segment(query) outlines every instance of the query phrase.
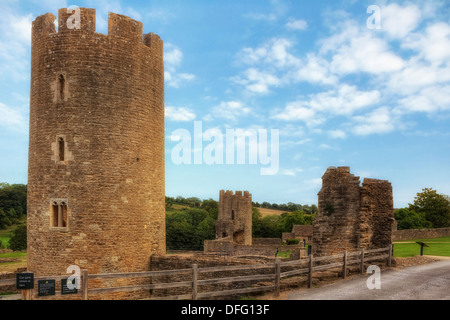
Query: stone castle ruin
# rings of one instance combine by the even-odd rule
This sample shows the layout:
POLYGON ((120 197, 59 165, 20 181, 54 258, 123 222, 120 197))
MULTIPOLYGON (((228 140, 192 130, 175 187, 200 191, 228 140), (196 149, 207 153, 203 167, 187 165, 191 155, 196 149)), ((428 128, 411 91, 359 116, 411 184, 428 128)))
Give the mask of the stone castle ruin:
POLYGON ((59 9, 58 32, 55 28, 55 16, 49 13, 36 18, 32 26, 32 45, 28 192, 28 270, 37 276, 65 274, 68 266, 75 265, 92 273, 136 272, 149 270, 150 255, 165 253, 164 100, 164 78, 163 43, 158 35, 151 33, 143 35, 142 23, 121 15, 109 13, 108 35, 95 32, 95 9, 80 8, 80 26, 69 25, 73 12, 63 9, 59 9))
POLYGON ((355 251, 361 248, 372 249, 386 247, 392 243, 392 237, 394 218, 392 187, 388 180, 364 179, 361 187, 359 177, 352 175, 349 167, 329 167, 322 178, 323 183, 318 195, 318 211, 313 226, 313 241, 312 254, 319 256, 338 254, 344 250, 355 251))
MULTIPOLYGON (((56 17, 49 13, 36 18, 32 26, 32 43, 27 225, 28 257, 28 271, 39 277, 65 274, 69 266, 75 265, 91 274, 137 272, 151 270, 151 259, 158 256, 162 262, 166 253, 165 238, 164 95, 163 41, 153 33, 143 34, 143 24, 123 15, 109 13, 108 35, 96 33, 95 28, 95 9, 79 8, 79 25, 70 24, 73 12, 66 9, 58 10, 58 31, 54 24, 56 17)), ((388 181, 365 179, 361 187, 359 178, 352 175, 348 167, 331 168, 324 173, 322 188, 319 193, 318 213, 312 228, 313 253, 317 255, 330 255, 345 250, 384 247, 391 244, 393 217, 392 187, 388 181)), ((234 192, 221 190, 215 240, 205 240, 204 253, 223 253, 236 256, 264 256, 274 259, 282 239, 252 239, 252 195, 247 191, 234 192)), ((309 227, 293 232, 291 236, 301 236, 310 241, 311 231, 309 227)), ((299 258, 306 252, 302 246, 293 247, 291 257, 299 258)))
POLYGON ((234 195, 232 191, 227 191, 221 190, 219 197, 218 218, 216 224, 216 239, 220 239, 224 240, 229 239, 236 244, 247 245, 252 245, 252 195, 246 190, 242 195, 242 191, 237 191, 234 195))
MULTIPOLYGON (((244 257, 268 257, 275 258, 278 251, 281 247, 282 243, 282 238, 253 238, 252 233, 252 195, 247 191, 238 191, 234 192, 221 190, 219 198, 219 207, 218 218, 216 222, 216 240, 204 240, 204 253, 209 254, 225 256, 244 257)), ((290 259, 298 259, 307 253, 301 245, 289 246, 291 252, 290 259)))

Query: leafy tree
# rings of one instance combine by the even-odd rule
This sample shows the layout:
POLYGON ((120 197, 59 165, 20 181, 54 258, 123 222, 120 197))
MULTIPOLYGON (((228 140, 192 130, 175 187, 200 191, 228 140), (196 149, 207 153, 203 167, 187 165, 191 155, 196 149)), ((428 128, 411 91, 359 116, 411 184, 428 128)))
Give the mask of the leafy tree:
POLYGON ((398 230, 411 229, 431 228, 432 226, 431 222, 427 221, 423 212, 417 212, 408 208, 403 208, 395 211, 394 215, 396 220, 398 224, 398 230))
POLYGON ((0 208, 7 212, 11 209, 17 210, 18 207, 21 207, 23 213, 26 213, 27 197, 27 186, 22 184, 13 184, 11 185, 7 183, 0 183, 0 208))
POLYGON ((192 208, 194 209, 173 212, 166 215, 166 243, 168 248, 174 250, 202 250, 204 240, 215 238, 215 220, 209 212, 203 209, 192 208))
POLYGON ((295 212, 287 213, 283 213, 281 216, 280 227, 283 233, 284 232, 291 232, 293 226, 296 225, 306 225, 305 214, 303 211, 293 211, 295 212))
POLYGON ((212 199, 208 199, 210 200, 203 200, 202 205, 201 203, 201 208, 207 211, 214 220, 216 220, 218 216, 218 202, 212 199))
POLYGON ((20 225, 15 230, 13 235, 9 241, 9 248, 13 250, 14 251, 19 251, 26 250, 27 248, 27 229, 26 225, 20 225))
POLYGON ((409 209, 414 211, 418 213, 424 214, 425 218, 432 224, 432 227, 437 228, 450 227, 450 203, 445 196, 437 193, 437 191, 430 188, 424 188, 419 194, 418 192, 413 204, 409 204, 409 209))

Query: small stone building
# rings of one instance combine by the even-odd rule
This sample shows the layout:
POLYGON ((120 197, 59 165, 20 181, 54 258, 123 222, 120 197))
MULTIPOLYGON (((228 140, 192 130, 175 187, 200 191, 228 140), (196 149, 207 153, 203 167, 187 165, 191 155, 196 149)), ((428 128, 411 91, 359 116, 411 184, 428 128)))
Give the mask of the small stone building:
POLYGON ((301 242, 306 243, 312 243, 313 227, 312 225, 294 225, 291 232, 286 232, 282 233, 282 240, 285 241, 292 239, 299 239, 301 242))
POLYGON ((349 167, 329 167, 322 178, 323 183, 318 195, 318 211, 313 226, 313 254, 318 256, 331 255, 344 251, 354 251, 363 248, 369 249, 386 247, 392 243, 394 216, 392 187, 388 180, 364 179, 361 187, 360 178, 351 174, 349 167))

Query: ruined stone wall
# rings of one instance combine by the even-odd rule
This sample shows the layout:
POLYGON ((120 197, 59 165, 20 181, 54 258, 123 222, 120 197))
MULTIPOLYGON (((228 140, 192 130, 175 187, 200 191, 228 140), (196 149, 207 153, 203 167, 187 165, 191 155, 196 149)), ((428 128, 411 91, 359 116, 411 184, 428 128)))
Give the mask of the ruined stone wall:
POLYGON ((350 173, 349 167, 341 167, 339 168, 328 168, 322 178, 323 184, 318 196, 318 209, 313 226, 313 253, 316 255, 331 255, 340 252, 344 249, 358 248, 358 223, 360 203, 360 197, 359 178, 350 173))
POLYGON ((393 231, 393 241, 419 239, 436 238, 450 236, 450 228, 437 228, 433 229, 416 229, 398 230, 393 231))
POLYGON ((248 245, 252 244, 252 195, 247 191, 242 192, 238 190, 234 195, 232 191, 228 191, 220 190, 218 218, 216 224, 216 239, 229 238, 236 244, 248 245))
POLYGON ((109 13, 109 35, 95 33, 95 10, 82 8, 80 28, 71 29, 67 22, 70 15, 65 8, 59 10, 59 28, 55 31, 54 16, 50 13, 37 17, 33 23, 32 36, 29 164, 28 177, 28 271, 34 272, 35 276, 64 275, 68 266, 77 265, 82 269, 88 269, 90 274, 100 273, 148 271, 151 254, 165 254, 164 130, 164 78, 163 43, 157 35, 151 33, 144 35, 142 23, 121 15, 109 13))
POLYGON ((362 248, 376 248, 387 247, 392 241, 393 207, 392 186, 387 180, 365 179, 362 186, 360 186, 360 178, 351 174, 349 167, 329 167, 322 178, 323 183, 319 194, 318 211, 313 226, 313 254, 320 256, 336 254, 344 250, 353 251, 362 248))
POLYGON ((359 223, 360 227, 360 246, 369 249, 386 247, 392 243, 392 225, 394 221, 392 187, 388 181, 384 180, 371 179, 365 178, 361 188, 361 198, 360 219, 359 223))

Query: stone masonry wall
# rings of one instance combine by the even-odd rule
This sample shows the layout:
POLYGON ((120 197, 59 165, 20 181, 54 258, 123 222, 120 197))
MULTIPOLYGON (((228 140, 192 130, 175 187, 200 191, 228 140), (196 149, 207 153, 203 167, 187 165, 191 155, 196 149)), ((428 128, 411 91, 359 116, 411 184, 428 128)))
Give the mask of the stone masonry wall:
POLYGON ((344 250, 353 251, 363 248, 377 248, 386 247, 392 243, 392 226, 394 222, 392 188, 388 181, 372 179, 365 179, 361 187, 359 178, 350 173, 350 167, 329 167, 322 178, 323 182, 319 195, 318 210, 313 226, 313 254, 319 256, 336 254, 344 250))
POLYGON ((221 239, 229 237, 234 243, 244 245, 252 245, 252 195, 247 191, 242 192, 238 190, 234 195, 232 191, 228 191, 220 190, 218 218, 216 224, 216 239, 221 239))
POLYGON ((393 241, 416 239, 438 238, 441 237, 450 236, 450 228, 438 228, 434 229, 417 229, 397 230, 393 231, 393 241))

